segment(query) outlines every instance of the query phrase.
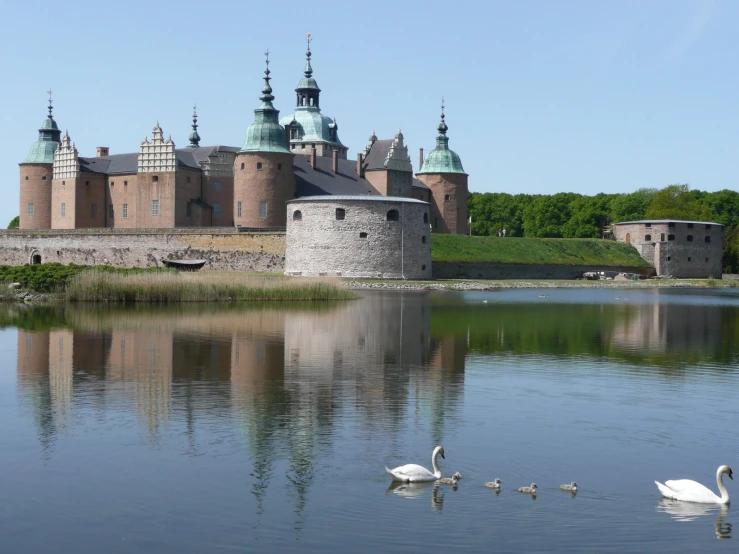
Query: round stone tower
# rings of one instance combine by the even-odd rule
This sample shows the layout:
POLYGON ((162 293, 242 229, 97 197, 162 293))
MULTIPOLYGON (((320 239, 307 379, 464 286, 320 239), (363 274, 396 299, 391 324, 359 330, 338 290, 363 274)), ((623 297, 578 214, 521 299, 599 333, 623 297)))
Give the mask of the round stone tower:
POLYGON ((464 234, 468 233, 468 176, 464 171, 460 158, 457 153, 449 149, 448 144, 449 140, 446 134, 448 127, 445 122, 444 105, 442 100, 441 122, 438 127, 439 134, 436 140, 436 146, 425 158, 421 167, 416 175, 418 179, 428 186, 431 192, 432 218, 431 222, 432 232, 439 233, 464 234))
POLYGON ((244 146, 236 155, 234 165, 234 222, 237 227, 284 227, 286 223, 286 210, 285 203, 295 197, 295 178, 293 170, 293 155, 288 148, 286 131, 278 122, 279 111, 275 109, 272 103, 274 98, 270 84, 269 60, 267 59, 260 107, 254 111, 255 121, 247 130, 244 146))
POLYGON ((53 166, 54 153, 60 142, 60 132, 52 114, 53 109, 50 97, 49 102, 49 112, 39 131, 39 137, 32 147, 25 161, 19 164, 20 168, 20 196, 19 225, 21 229, 47 229, 51 227, 52 188, 53 166))

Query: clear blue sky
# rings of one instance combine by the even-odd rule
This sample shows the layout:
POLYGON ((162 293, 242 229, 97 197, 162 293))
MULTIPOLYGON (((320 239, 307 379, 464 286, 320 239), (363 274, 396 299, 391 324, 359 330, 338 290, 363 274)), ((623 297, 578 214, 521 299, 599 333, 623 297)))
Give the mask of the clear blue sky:
POLYGON ((275 106, 285 115, 294 107, 294 88, 303 72, 306 31, 313 33, 313 72, 322 90, 322 112, 338 120, 340 137, 354 158, 374 129, 380 138, 390 138, 402 127, 416 170, 419 146, 429 150, 434 144, 442 94, 446 99, 450 146, 460 154, 472 191, 614 193, 681 182, 703 190, 739 189, 739 2, 732 0, 665 0, 313 2, 272 1, 268 2, 89 1, 5 2, 1 26, 4 47, 0 55, 3 163, 0 170, 6 201, 0 205, 0 225, 18 214, 18 163, 24 160, 46 113, 46 89, 54 90, 55 117, 61 129, 68 129, 82 156, 94 156, 96 145, 109 146, 112 153, 134 152, 157 120, 180 148, 186 146, 192 105, 197 102, 202 144, 241 145, 258 100, 266 48, 270 48, 275 106))

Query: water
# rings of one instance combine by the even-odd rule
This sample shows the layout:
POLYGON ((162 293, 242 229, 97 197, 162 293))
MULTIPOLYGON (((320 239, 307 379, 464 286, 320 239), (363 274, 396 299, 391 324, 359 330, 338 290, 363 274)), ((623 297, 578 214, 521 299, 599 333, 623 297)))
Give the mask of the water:
POLYGON ((739 294, 706 290, 562 290, 514 290, 480 293, 366 293, 361 301, 322 306, 195 306, 159 309, 0 308, 2 364, 0 371, 0 541, 4 552, 146 553, 245 552, 665 552, 706 552, 732 549, 733 510, 661 501, 653 480, 695 478, 715 490, 715 469, 724 462, 739 469, 736 423, 739 415, 739 294), (445 446, 444 474, 463 473, 459 486, 391 486, 383 468, 414 462, 430 467, 430 453, 436 444, 445 446), (534 481, 540 486, 536 500, 515 491, 534 481), (497 476, 504 482, 499 495, 481 485, 497 476), (574 497, 558 488, 574 479, 581 489, 574 497))

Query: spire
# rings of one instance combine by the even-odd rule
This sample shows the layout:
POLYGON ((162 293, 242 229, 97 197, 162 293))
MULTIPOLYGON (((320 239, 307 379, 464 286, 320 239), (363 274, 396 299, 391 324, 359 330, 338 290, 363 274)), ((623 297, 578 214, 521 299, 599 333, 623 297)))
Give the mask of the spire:
POLYGON ((193 116, 192 131, 189 136, 190 143, 189 143, 188 147, 194 148, 199 146, 200 137, 197 131, 198 126, 197 123, 197 119, 196 104, 193 107, 193 116))
POLYGON ((264 85, 262 89, 262 95, 259 97, 262 102, 261 109, 268 108, 274 109, 272 102, 275 98, 272 94, 272 89, 269 83, 271 79, 269 76, 271 72, 269 69, 269 50, 265 51, 266 63, 266 68, 264 72, 265 75, 264 80, 264 85))
POLYGON ((417 174, 456 173, 464 173, 461 161, 457 153, 449 149, 449 137, 446 135, 448 127, 445 121, 445 106, 444 99, 442 96, 441 113, 441 120, 437 128, 438 134, 436 140, 436 147, 426 155, 420 170, 417 174))
POLYGON ((438 127, 438 132, 439 130, 440 135, 446 135, 446 131, 448 130, 448 127, 445 122, 445 115, 444 111, 445 107, 444 101, 444 97, 442 97, 441 112, 441 121, 438 127))
POLYGON ((49 96, 49 100, 48 109, 49 113, 48 114, 48 119, 53 120, 53 111, 52 96, 52 92, 51 87, 47 92, 49 96))
POLYGON ((306 65, 304 69, 304 74, 306 78, 311 78, 313 72, 310 61, 311 59, 310 42, 311 44, 311 34, 310 31, 307 35, 306 65))
POLYGON ((46 91, 49 96, 48 107, 48 114, 38 131, 38 138, 32 147, 24 163, 53 163, 53 154, 60 143, 61 133, 53 117, 52 90, 46 91))

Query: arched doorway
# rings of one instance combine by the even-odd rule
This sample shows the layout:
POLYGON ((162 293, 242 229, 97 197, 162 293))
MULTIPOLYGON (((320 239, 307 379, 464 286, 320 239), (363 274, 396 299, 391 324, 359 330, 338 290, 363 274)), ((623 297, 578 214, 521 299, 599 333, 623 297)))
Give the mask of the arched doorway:
POLYGON ((631 242, 631 240, 630 233, 627 233, 625 239, 626 244, 630 244, 631 242))
POLYGON ((31 256, 30 261, 31 265, 35 265, 40 264, 42 262, 40 253, 38 251, 34 251, 31 256))

